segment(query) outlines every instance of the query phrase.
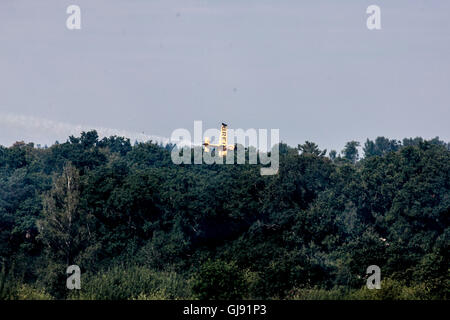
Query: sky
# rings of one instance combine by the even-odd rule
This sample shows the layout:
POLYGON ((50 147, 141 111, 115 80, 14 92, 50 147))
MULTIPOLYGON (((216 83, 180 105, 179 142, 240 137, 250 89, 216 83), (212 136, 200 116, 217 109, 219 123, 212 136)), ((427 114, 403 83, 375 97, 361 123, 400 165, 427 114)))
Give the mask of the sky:
POLYGON ((124 135, 134 140, 165 139, 177 128, 193 130, 194 120, 203 120, 203 128, 218 128, 223 121, 231 128, 279 129, 281 140, 295 147, 306 140, 316 142, 321 148, 341 150, 347 141, 356 140, 361 142, 381 136, 397 139, 420 136, 426 138, 438 137, 450 142, 450 0, 344 0, 338 1, 250 0, 0 0, 0 144, 7 146, 19 140, 51 145, 55 141, 65 141, 70 134, 78 135, 81 130, 97 129, 101 135, 124 135), (68 30, 66 8, 73 3, 81 8, 81 30, 68 30), (366 8, 374 3, 381 8, 381 30, 368 30, 366 8))

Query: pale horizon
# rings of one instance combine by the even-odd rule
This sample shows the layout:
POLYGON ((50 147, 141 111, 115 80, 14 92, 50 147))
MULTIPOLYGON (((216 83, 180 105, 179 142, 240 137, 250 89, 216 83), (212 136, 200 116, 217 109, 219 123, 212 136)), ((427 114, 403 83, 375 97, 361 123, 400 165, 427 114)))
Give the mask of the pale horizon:
POLYGON ((398 140, 417 137, 450 141, 450 89, 450 21, 447 16, 450 9, 450 3, 441 1, 376 1, 381 9, 381 30, 367 30, 365 10, 373 1, 317 1, 311 3, 260 1, 118 1, 75 1, 81 8, 81 30, 68 30, 65 25, 67 8, 73 1, 44 0, 39 3, 21 0, 0 2, 0 145, 9 145, 21 140, 43 145, 67 140, 68 136, 82 130, 96 129, 100 132, 141 138, 154 137, 167 139, 176 128, 192 129, 194 120, 203 120, 205 128, 218 128, 221 122, 227 122, 231 128, 255 128, 280 129, 280 140, 292 146, 309 141, 317 143, 321 149, 341 151, 347 141, 355 140, 361 142, 381 136, 398 140))

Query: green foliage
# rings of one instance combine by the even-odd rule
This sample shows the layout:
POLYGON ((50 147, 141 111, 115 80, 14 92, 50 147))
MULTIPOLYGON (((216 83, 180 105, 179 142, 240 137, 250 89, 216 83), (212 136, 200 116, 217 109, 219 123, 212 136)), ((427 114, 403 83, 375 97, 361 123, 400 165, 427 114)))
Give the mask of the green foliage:
POLYGON ((227 262, 219 260, 215 261, 208 260, 201 267, 198 273, 195 274, 192 287, 193 293, 196 298, 203 300, 218 300, 241 299, 246 295, 246 284, 243 272, 234 262, 227 262))
POLYGON ((393 280, 389 278, 381 281, 381 289, 370 290, 365 287, 350 293, 347 298, 354 300, 416 300, 431 299, 427 288, 422 284, 415 285, 411 286, 406 285, 403 281, 393 280))
POLYGON ((136 266, 125 268, 126 267, 115 266, 108 270, 102 271, 95 274, 87 274, 82 276, 81 283, 81 289, 71 292, 69 299, 119 300, 134 299, 146 300, 155 299, 187 299, 189 294, 189 284, 183 277, 173 272, 156 272, 145 267, 136 266))
POLYGON ((131 144, 129 140, 121 137, 100 138, 94 130, 44 149, 20 142, 8 148, 0 146, 0 262, 3 268, 0 277, 0 299, 177 299, 188 298, 211 299, 449 299, 450 187, 450 145, 436 138, 428 141, 421 138, 395 140, 379 137, 364 144, 364 159, 359 159, 357 141, 348 142, 340 156, 334 150, 328 156, 315 143, 307 141, 294 149, 281 142, 279 174, 272 176, 260 176, 259 165, 174 165, 170 156, 173 145, 164 146, 150 142, 131 144), (82 290, 70 293, 65 286, 67 264, 79 264, 82 271, 82 290), (373 264, 380 266, 382 273, 382 290, 369 290, 365 287, 366 267, 373 264))
POLYGON ((298 149, 304 154, 310 154, 318 156, 323 156, 326 154, 326 150, 321 151, 316 144, 312 142, 306 141, 305 144, 301 145, 298 146, 298 149))
POLYGON ((22 285, 18 287, 16 292, 15 293, 14 299, 19 300, 53 300, 53 297, 48 293, 47 293, 45 289, 37 289, 31 286, 26 284, 22 284, 22 285))
POLYGON ((6 267, 4 263, 0 271, 0 299, 4 300, 9 299, 13 299, 17 284, 16 285, 16 280, 13 274, 13 272, 6 270, 6 267))
POLYGON ((5 265, 3 265, 0 272, 0 300, 50 300, 54 298, 43 288, 37 288, 31 285, 23 283, 14 273, 14 266, 7 272, 5 265))
POLYGON ((370 290, 365 286, 359 289, 353 289, 346 287, 337 287, 327 290, 322 289, 318 287, 300 289, 294 288, 289 294, 287 298, 294 300, 420 300, 429 299, 430 297, 428 290, 423 284, 408 286, 403 282, 390 279, 386 279, 381 281, 381 289, 370 290))
POLYGON ((344 154, 344 158, 352 163, 356 163, 356 162, 359 158, 359 153, 357 147, 361 146, 360 145, 360 143, 356 141, 351 141, 347 143, 346 144, 343 150, 342 151, 343 156, 344 154))
POLYGON ((96 248, 91 230, 93 228, 92 221, 92 216, 86 213, 84 209, 80 207, 80 178, 78 170, 69 163, 64 167, 61 175, 53 177, 54 182, 51 190, 44 194, 43 203, 42 219, 38 220, 37 223, 40 234, 38 239, 41 240, 48 250, 48 254, 56 261, 61 262, 65 262, 67 266, 75 263, 84 264, 85 262, 82 257, 89 253, 94 253, 96 248))
POLYGON ((366 158, 374 156, 383 156, 391 152, 398 151, 401 146, 401 142, 396 140, 390 140, 384 137, 377 137, 375 141, 372 141, 368 139, 364 145, 363 150, 366 158))

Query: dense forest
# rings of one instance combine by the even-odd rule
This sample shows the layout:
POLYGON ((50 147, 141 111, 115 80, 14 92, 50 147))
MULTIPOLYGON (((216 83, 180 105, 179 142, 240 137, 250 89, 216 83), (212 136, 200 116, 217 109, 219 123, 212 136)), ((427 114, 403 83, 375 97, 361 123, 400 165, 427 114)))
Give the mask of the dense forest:
POLYGON ((10 147, 0 147, 0 298, 5 299, 449 299, 450 189, 450 145, 438 139, 407 138, 400 141, 380 137, 362 144, 363 154, 359 155, 359 142, 349 141, 341 152, 322 150, 310 141, 293 148, 281 142, 279 174, 261 177, 259 165, 174 165, 170 156, 173 146, 149 142, 139 143, 120 137, 99 138, 95 130, 45 148, 31 143, 18 142, 10 147), (366 289, 366 268, 375 264, 381 268, 382 290, 366 289), (66 268, 73 263, 81 267, 81 290, 68 290, 66 268))

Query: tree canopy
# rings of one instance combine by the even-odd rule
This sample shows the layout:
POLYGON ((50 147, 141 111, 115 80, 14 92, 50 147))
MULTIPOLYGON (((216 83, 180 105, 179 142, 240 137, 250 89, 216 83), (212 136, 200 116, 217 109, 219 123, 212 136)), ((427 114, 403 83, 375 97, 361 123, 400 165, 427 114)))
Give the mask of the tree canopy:
POLYGON ((251 299, 325 297, 335 294, 339 297, 365 297, 366 267, 378 264, 387 283, 385 297, 404 298, 449 299, 450 191, 450 145, 436 138, 428 141, 421 138, 393 140, 382 137, 366 141, 363 147, 364 157, 359 156, 359 141, 348 142, 339 156, 333 149, 328 156, 315 143, 307 141, 295 148, 280 144, 280 169, 276 176, 260 176, 260 165, 174 165, 170 156, 172 145, 165 146, 151 142, 131 144, 128 138, 118 137, 99 138, 97 132, 91 131, 45 148, 37 148, 31 143, 19 142, 10 147, 0 147, 0 260, 2 267, 0 278, 0 296, 7 299, 20 298, 26 288, 41 298, 82 298, 115 299, 152 298, 251 299), (65 289, 65 271, 68 264, 80 265, 83 276, 82 289, 75 293, 65 289))

